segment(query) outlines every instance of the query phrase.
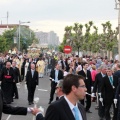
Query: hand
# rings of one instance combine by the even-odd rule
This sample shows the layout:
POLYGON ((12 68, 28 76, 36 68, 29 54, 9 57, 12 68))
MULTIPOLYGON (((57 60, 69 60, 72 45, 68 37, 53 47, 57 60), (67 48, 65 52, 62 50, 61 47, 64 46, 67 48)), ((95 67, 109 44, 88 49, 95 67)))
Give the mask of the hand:
POLYGON ((114 99, 114 104, 117 104, 117 99, 114 99))
POLYGON ((101 101, 99 102, 103 102, 103 98, 98 99, 101 101))
POLYGON ((93 85, 91 88, 91 91, 93 91, 93 85))
POLYGON ((35 115, 40 112, 42 112, 37 108, 33 108, 31 111, 33 115, 35 115))
POLYGON ((95 97, 95 93, 92 93, 91 96, 92 98, 95 97))

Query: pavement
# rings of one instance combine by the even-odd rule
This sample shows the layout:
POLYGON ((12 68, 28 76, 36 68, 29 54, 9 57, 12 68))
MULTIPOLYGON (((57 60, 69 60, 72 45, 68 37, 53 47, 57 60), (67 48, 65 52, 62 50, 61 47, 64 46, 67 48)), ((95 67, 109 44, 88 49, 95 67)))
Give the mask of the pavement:
MULTIPOLYGON (((50 89, 50 83, 49 78, 48 76, 44 76, 44 78, 40 78, 39 81, 39 86, 36 88, 35 97, 39 97, 39 101, 37 105, 37 107, 43 106, 42 107, 44 108, 45 112, 48 106, 49 99, 50 89)), ((10 105, 14 106, 29 107, 34 107, 34 105, 28 105, 27 96, 27 90, 25 86, 25 83, 23 82, 18 86, 19 98, 20 99, 14 99, 14 102, 10 105)), ((28 113, 26 116, 12 115, 3 114, 2 116, 2 120, 33 120, 35 119, 32 114, 28 113)), ((99 120, 98 114, 98 110, 95 110, 95 107, 96 103, 92 103, 91 109, 89 110, 93 113, 87 113, 87 120, 99 120)))

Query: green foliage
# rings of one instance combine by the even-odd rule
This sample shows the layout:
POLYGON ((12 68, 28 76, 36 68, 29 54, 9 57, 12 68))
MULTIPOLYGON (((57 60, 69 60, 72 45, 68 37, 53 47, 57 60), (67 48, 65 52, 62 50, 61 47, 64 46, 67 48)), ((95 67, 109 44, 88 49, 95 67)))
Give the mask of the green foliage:
POLYGON ((99 50, 112 51, 113 49, 113 47, 117 45, 117 38, 118 32, 118 28, 117 28, 114 30, 112 30, 112 25, 109 20, 108 22, 104 23, 101 24, 103 28, 103 33, 99 34, 98 33, 98 27, 94 25, 95 24, 91 21, 90 21, 84 25, 78 23, 74 23, 74 25, 72 26, 66 26, 65 28, 65 32, 63 41, 59 47, 59 49, 62 53, 63 51, 63 49, 65 45, 71 45, 73 49, 73 50, 77 50, 80 49, 82 51, 90 51, 94 53, 101 51, 99 50), (85 27, 85 32, 84 34, 83 29, 85 27), (91 34, 91 29, 94 30, 91 34))
MULTIPOLYGON (((2 41, 0 45, 0 51, 2 52, 7 51, 15 47, 19 48, 18 47, 18 42, 19 44, 18 40, 18 36, 19 28, 17 27, 15 27, 15 28, 7 30, 0 36, 0 41, 2 41), (14 39, 13 41, 14 37, 16 37, 17 39, 17 44, 14 44, 14 39)), ((33 40, 37 41, 35 42, 38 43, 38 41, 35 37, 35 35, 33 31, 28 28, 24 27, 25 26, 20 26, 20 46, 21 50, 24 50, 22 49, 26 50, 28 46, 32 44, 33 40)))

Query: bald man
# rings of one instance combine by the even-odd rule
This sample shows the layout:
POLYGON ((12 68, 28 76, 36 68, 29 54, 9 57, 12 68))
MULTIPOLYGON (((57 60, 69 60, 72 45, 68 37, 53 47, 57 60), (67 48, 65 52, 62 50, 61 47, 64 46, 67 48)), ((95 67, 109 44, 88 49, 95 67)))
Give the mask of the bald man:
POLYGON ((38 73, 35 69, 35 64, 31 63, 31 66, 30 64, 31 69, 27 72, 26 77, 26 81, 28 92, 28 101, 29 105, 33 104, 34 94, 36 87, 37 84, 38 86, 38 73))

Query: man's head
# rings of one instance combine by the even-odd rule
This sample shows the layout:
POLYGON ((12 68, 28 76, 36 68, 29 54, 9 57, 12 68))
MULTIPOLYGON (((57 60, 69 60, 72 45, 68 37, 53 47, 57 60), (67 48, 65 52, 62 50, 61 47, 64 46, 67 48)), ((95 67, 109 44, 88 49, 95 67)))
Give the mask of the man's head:
POLYGON ((33 63, 31 63, 31 69, 34 70, 35 70, 35 64, 33 63))
POLYGON ((101 72, 104 74, 106 74, 106 69, 108 68, 104 65, 103 65, 99 68, 101 68, 101 72))
POLYGON ((74 98, 72 99, 81 100, 85 98, 85 96, 87 90, 84 82, 84 78, 85 77, 76 75, 70 74, 66 76, 63 81, 63 90, 64 94, 70 96, 74 98))
POLYGON ((120 63, 117 63, 116 68, 118 70, 120 70, 120 63))
POLYGON ((56 87, 56 93, 58 97, 62 96, 64 94, 63 91, 63 80, 59 80, 59 81, 56 87))
POLYGON ((87 70, 88 66, 88 64, 89 63, 85 62, 82 64, 83 68, 83 69, 87 70))
POLYGON ((11 64, 8 60, 6 63, 6 68, 8 68, 8 70, 11 66, 11 64))
POLYGON ((58 63, 55 64, 55 69, 59 70, 60 67, 58 63))
POLYGON ((16 67, 16 62, 14 60, 12 63, 12 67, 16 67))
POLYGON ((112 72, 113 73, 111 68, 107 68, 106 72, 107 70, 107 74, 108 76, 112 76, 112 72))

